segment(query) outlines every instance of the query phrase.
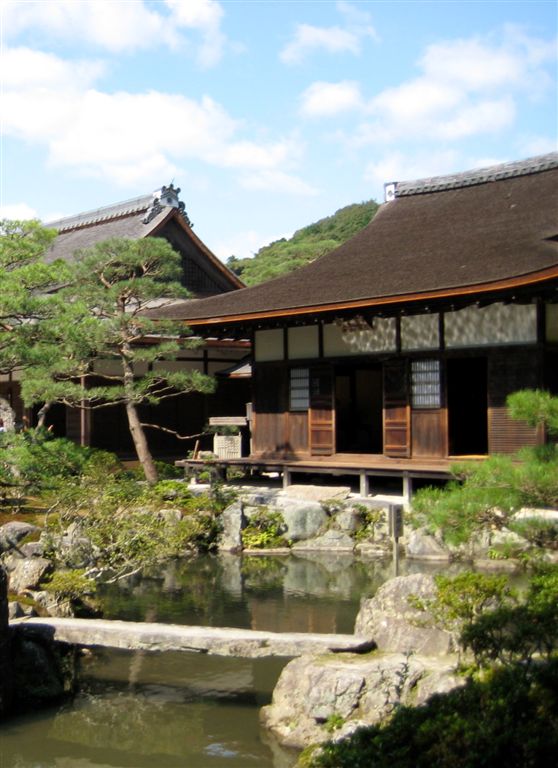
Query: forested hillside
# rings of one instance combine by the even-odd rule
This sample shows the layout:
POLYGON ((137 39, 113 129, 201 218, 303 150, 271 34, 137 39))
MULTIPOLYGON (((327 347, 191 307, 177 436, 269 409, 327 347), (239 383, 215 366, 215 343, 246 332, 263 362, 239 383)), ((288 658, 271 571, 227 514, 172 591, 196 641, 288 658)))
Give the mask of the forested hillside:
POLYGON ((340 209, 334 214, 296 231, 290 240, 282 239, 261 248, 254 257, 241 259, 231 256, 227 261, 227 266, 233 271, 248 285, 255 285, 291 271, 329 252, 343 243, 368 224, 378 210, 378 205, 374 200, 357 204, 353 204, 340 209))

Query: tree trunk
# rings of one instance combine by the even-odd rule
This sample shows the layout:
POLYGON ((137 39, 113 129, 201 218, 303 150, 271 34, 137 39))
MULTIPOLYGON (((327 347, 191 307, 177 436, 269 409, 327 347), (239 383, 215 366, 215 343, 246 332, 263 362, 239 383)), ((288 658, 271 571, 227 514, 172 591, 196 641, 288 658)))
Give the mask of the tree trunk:
POLYGON ((16 418, 14 410, 7 399, 0 397, 0 419, 2 422, 2 426, 5 431, 15 431, 15 424, 16 418))
POLYGON ((45 402, 38 412, 37 417, 37 428, 44 428, 47 414, 54 402, 50 401, 49 402, 45 402))
POLYGON ((158 475, 153 458, 149 449, 143 428, 140 421, 136 406, 133 402, 126 402, 126 410, 130 432, 133 440, 137 456, 143 469, 146 479, 151 484, 155 484, 158 480, 158 475))

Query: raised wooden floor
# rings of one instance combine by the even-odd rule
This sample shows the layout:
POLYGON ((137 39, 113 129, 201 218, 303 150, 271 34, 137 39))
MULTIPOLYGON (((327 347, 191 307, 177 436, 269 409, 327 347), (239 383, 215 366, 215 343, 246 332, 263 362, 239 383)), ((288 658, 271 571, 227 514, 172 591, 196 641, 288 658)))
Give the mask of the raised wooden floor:
POLYGON ((359 476, 361 496, 368 496, 370 492, 370 482, 372 478, 393 477, 402 479, 402 494, 406 503, 411 500, 413 479, 438 479, 447 480, 452 476, 451 467, 459 460, 481 460, 483 457, 463 457, 447 459, 417 459, 393 458, 375 454, 335 454, 331 456, 315 457, 281 457, 258 455, 242 458, 214 458, 209 461, 205 459, 187 459, 175 461, 175 465, 193 469, 205 467, 209 464, 217 470, 223 472, 233 467, 245 470, 256 470, 270 472, 280 472, 283 477, 283 486, 291 485, 293 473, 322 474, 333 476, 354 475, 359 476))

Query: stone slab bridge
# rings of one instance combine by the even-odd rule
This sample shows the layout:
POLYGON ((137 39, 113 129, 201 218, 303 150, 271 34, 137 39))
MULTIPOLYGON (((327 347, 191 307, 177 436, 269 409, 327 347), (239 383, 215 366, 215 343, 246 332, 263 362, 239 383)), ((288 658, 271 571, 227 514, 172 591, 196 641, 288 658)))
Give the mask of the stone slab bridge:
POLYGON ((95 619, 61 618, 22 618, 10 622, 11 630, 29 637, 40 637, 50 640, 85 647, 104 647, 120 649, 152 651, 178 651, 197 652, 213 655, 255 658, 272 656, 295 657, 308 653, 341 652, 365 653, 375 647, 371 641, 354 635, 341 634, 293 633, 280 633, 231 628, 222 628, 95 619))

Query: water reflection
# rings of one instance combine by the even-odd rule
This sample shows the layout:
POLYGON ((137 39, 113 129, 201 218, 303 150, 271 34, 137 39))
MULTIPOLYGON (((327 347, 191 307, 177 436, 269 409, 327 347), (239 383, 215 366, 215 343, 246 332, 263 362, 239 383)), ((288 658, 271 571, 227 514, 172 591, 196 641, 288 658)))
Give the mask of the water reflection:
MULTIPOLYGON (((291 768, 297 757, 281 749, 258 724, 259 709, 270 701, 272 690, 286 659, 235 659, 194 654, 106 651, 83 660, 83 689, 72 704, 5 723, 0 732, 0 768, 246 768, 291 768)), ((361 598, 372 596, 380 585, 394 574, 391 561, 362 561, 349 555, 300 554, 282 557, 206 557, 173 563, 122 583, 100 589, 106 618, 249 628, 260 630, 352 633, 361 598)), ((432 567, 402 562, 402 572, 448 570, 447 564, 432 567)))
POLYGON ((84 661, 82 691, 72 704, 39 715, 10 722, 3 728, 0 740, 0 767, 5 768, 103 768, 108 765, 114 768, 185 768, 251 768, 288 768, 294 764, 296 756, 268 743, 259 728, 258 715, 260 707, 269 702, 274 684, 285 661, 276 659, 251 660, 211 657, 182 653, 153 654, 112 651, 94 655, 84 661))
MULTIPOLYGON (((134 577, 125 583, 104 587, 101 592, 106 617, 140 621, 152 621, 211 626, 229 626, 274 631, 296 631, 352 633, 361 598, 372 596, 381 584, 393 575, 393 567, 390 560, 361 560, 349 555, 300 554, 281 557, 241 557, 232 556, 206 557, 171 563, 161 570, 134 577)), ((429 566, 402 561, 401 572, 448 570, 448 565, 429 566)))

